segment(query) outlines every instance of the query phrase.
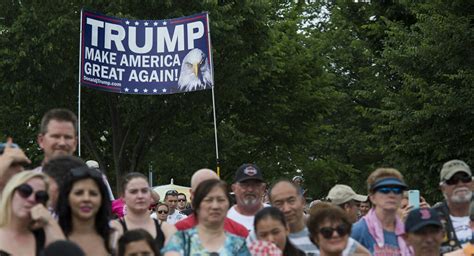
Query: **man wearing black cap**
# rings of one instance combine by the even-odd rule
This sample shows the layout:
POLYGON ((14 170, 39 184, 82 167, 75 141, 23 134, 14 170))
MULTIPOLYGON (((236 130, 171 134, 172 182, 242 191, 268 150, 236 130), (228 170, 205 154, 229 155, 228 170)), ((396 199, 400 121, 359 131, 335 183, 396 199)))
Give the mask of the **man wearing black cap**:
POLYGON ((228 212, 227 217, 245 226, 249 231, 253 230, 254 217, 257 212, 264 207, 262 200, 265 189, 265 184, 260 170, 255 164, 244 164, 238 168, 235 174, 234 181, 232 185, 232 189, 235 194, 236 204, 228 212))
POLYGON ((446 230, 446 236, 441 246, 441 253, 451 252, 460 249, 473 238, 470 226, 469 210, 472 197, 472 192, 474 183, 472 181, 472 174, 470 168, 464 161, 458 160, 452 160, 445 163, 442 168, 440 174, 440 188, 446 201, 433 208, 437 211, 446 230))
POLYGON ((420 208, 410 211, 405 222, 405 239, 409 245, 414 249, 414 256, 428 256, 439 255, 440 250, 440 246, 443 240, 444 233, 443 226, 437 213, 434 209, 426 208, 420 208))

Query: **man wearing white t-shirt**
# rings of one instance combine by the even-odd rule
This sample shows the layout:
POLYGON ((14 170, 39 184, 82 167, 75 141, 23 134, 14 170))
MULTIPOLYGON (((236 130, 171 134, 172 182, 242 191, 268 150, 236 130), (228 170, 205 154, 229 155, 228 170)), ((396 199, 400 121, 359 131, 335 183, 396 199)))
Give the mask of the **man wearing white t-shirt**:
POLYGON ((440 216, 443 224, 446 230, 446 236, 441 246, 440 253, 442 254, 460 249, 468 243, 473 238, 470 223, 469 213, 472 196, 473 185, 471 171, 469 167, 464 161, 458 160, 452 160, 445 163, 442 168, 440 174, 440 188, 445 199, 444 202, 434 207, 440 216))
POLYGON ((167 218, 167 223, 174 225, 177 222, 187 217, 186 216, 186 215, 180 213, 177 209, 178 196, 178 192, 175 190, 168 190, 165 195, 164 202, 168 205, 169 209, 169 214, 167 218))
POLYGON ((238 168, 235 174, 234 181, 232 185, 232 189, 235 194, 236 203, 228 212, 227 217, 245 226, 250 232, 253 228, 254 217, 257 212, 264 207, 262 200, 265 189, 265 185, 261 171, 255 164, 244 164, 238 168))

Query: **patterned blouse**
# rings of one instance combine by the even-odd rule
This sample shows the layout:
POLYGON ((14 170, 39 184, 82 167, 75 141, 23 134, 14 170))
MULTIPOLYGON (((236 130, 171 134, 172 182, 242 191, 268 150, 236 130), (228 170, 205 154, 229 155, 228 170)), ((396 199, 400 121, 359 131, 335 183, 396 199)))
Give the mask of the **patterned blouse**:
POLYGON ((179 252, 183 256, 199 256, 197 255, 210 256, 216 255, 223 256, 251 256, 244 239, 229 233, 225 232, 226 238, 224 245, 219 250, 215 252, 211 252, 204 248, 202 244, 198 235, 198 231, 196 227, 193 228, 176 232, 171 238, 161 251, 161 255, 167 252, 179 252))

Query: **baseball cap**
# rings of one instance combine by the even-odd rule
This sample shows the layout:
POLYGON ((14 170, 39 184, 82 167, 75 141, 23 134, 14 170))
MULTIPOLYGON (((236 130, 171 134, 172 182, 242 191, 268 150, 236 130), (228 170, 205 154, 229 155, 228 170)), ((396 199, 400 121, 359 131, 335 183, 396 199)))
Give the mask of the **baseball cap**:
POLYGON ((331 200, 331 203, 338 205, 345 203, 352 200, 363 202, 367 200, 367 196, 358 194, 349 186, 342 184, 336 184, 329 192, 327 198, 331 200))
POLYGON ((257 180, 263 182, 264 182, 261 171, 260 170, 257 165, 253 164, 242 164, 237 170, 235 174, 234 180, 234 184, 236 182, 242 182, 248 180, 257 180))
POLYGON ((419 209, 414 209, 410 211, 405 221, 405 231, 408 233, 412 233, 418 231, 422 228, 429 225, 434 225, 439 227, 443 227, 438 214, 435 209, 429 208, 417 208, 419 209))
POLYGON ((441 182, 447 180, 449 180, 455 173, 459 172, 463 172, 469 175, 469 176, 473 176, 469 167, 464 161, 458 160, 454 159, 456 160, 451 160, 443 164, 440 174, 440 180, 441 182))

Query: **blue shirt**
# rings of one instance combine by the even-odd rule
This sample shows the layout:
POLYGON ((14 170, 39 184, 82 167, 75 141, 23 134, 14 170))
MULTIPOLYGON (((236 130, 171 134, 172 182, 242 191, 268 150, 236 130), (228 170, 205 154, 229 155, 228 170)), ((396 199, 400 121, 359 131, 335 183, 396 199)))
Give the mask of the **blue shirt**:
POLYGON ((383 229, 384 240, 384 244, 381 248, 377 245, 375 240, 369 232, 365 219, 361 219, 353 225, 352 230, 351 237, 356 240, 370 251, 372 255, 376 256, 379 255, 388 255, 392 256, 401 255, 400 250, 395 232, 390 232, 383 229))

